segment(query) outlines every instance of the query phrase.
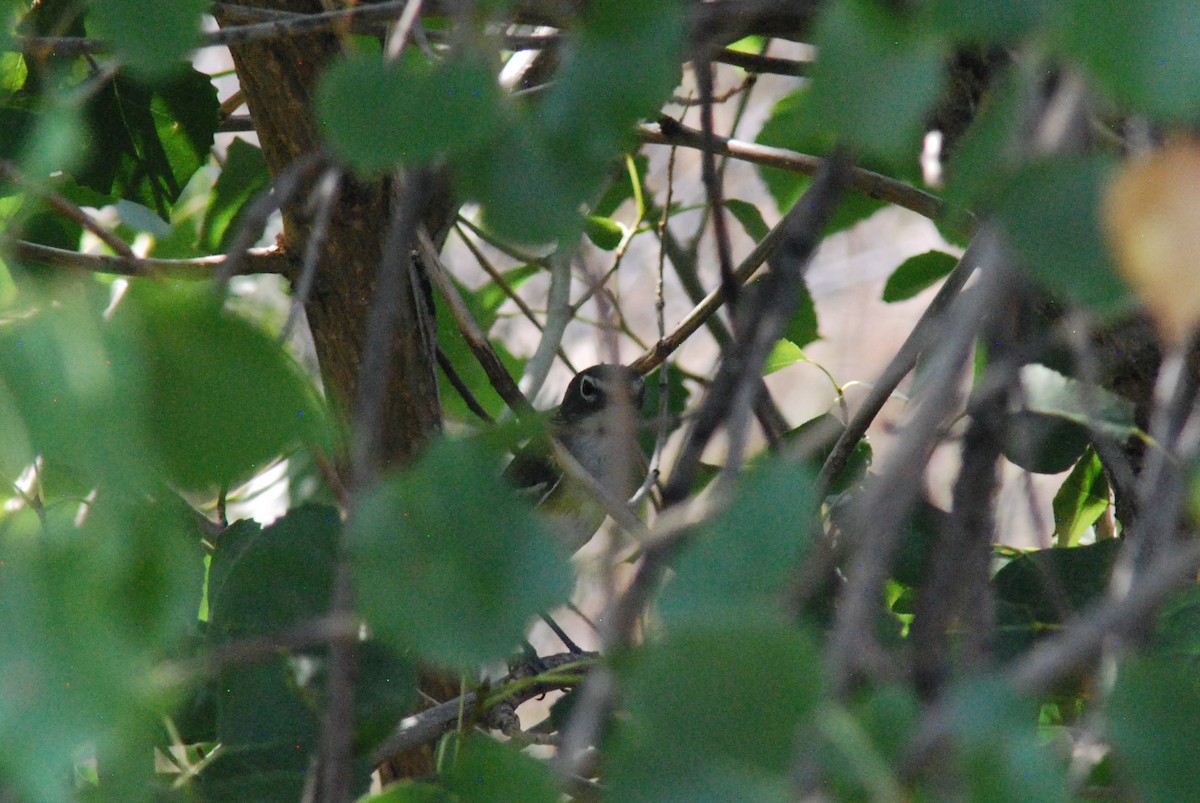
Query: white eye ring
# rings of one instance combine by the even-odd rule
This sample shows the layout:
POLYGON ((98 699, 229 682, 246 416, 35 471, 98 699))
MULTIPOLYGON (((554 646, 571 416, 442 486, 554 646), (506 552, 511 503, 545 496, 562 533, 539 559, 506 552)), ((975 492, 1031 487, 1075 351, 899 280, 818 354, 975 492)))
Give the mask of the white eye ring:
POLYGON ((580 394, 583 400, 590 403, 596 401, 598 388, 596 379, 588 375, 581 377, 580 386, 580 394))

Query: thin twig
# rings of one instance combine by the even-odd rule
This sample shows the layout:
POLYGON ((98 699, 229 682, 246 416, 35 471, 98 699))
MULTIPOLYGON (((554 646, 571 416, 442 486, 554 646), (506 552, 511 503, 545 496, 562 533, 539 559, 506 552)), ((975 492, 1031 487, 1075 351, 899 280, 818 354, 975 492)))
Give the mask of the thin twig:
MULTIPOLYGON (((87 254, 20 240, 0 240, 0 247, 13 258, 25 262, 61 269, 86 271, 131 277, 158 275, 200 280, 211 278, 230 259, 226 254, 186 259, 139 258, 135 264, 122 256, 87 254)), ((290 272, 290 260, 287 253, 276 247, 250 249, 243 257, 237 269, 237 275, 266 274, 286 274, 290 272)))
MULTIPOLYGON (((436 740, 460 721, 462 710, 478 714, 481 701, 478 693, 472 691, 448 701, 440 703, 402 720, 394 732, 371 752, 371 764, 377 766, 394 757, 436 740)), ((555 676, 562 677, 564 670, 571 669, 573 676, 586 671, 590 662, 599 656, 594 653, 568 653, 539 657, 538 662, 545 670, 538 678, 545 677, 546 681, 530 683, 528 676, 511 674, 499 682, 500 694, 494 704, 507 703, 516 705, 555 690, 578 685, 574 676, 568 681, 554 681, 555 676), (504 688, 511 684, 515 687, 511 694, 503 694, 504 688)))
MULTIPOLYGON (((489 276, 506 297, 513 301, 524 316, 529 321, 541 332, 544 327, 533 311, 519 294, 509 284, 505 278, 496 268, 456 220, 454 227, 462 241, 475 258, 477 263, 489 276)), ((578 371, 560 345, 556 355, 573 374, 578 371)))
POLYGON ((248 206, 239 231, 231 245, 226 259, 214 274, 213 279, 218 291, 222 292, 232 276, 241 273, 241 263, 255 242, 260 238, 269 218, 300 191, 305 182, 313 177, 327 163, 327 155, 322 152, 316 152, 298 158, 274 178, 271 190, 262 194, 248 206))
MULTIPOLYGON (((958 407, 960 399, 960 378, 980 324, 995 292, 999 271, 984 269, 976 292, 964 298, 940 326, 939 349, 930 357, 930 388, 875 481, 867 485, 851 511, 846 529, 855 548, 838 610, 829 654, 830 674, 838 694, 847 695, 861 675, 874 676, 896 669, 875 637, 880 590, 888 574, 903 531, 901 525, 919 494, 924 468, 940 438, 944 422, 958 407)), ((998 260, 999 244, 996 234, 986 230, 976 238, 984 238, 977 248, 981 264, 998 260)))
MULTIPOLYGON (((849 164, 845 157, 834 155, 788 215, 783 247, 774 273, 785 282, 779 295, 787 296, 787 283, 797 292, 804 268, 819 239, 819 233, 840 194, 849 164)), ((638 570, 624 593, 610 603, 600 621, 601 642, 610 651, 628 643, 637 620, 662 578, 684 537, 685 529, 647 541, 638 570)), ((579 692, 579 697, 563 730, 557 761, 560 777, 571 778, 607 720, 617 693, 616 678, 606 667, 599 666, 592 671, 579 692)), ((764 354, 762 343, 773 344, 774 327, 782 326, 777 309, 759 319, 762 325, 757 332, 749 328, 745 355, 729 352, 707 394, 700 413, 709 419, 719 421, 728 410, 728 402, 720 397, 730 389, 727 385, 754 370, 753 361, 764 354)), ((676 462, 676 468, 664 493, 664 504, 682 501, 691 489, 698 455, 693 444, 692 450, 676 462)), ((763 293, 759 303, 780 305, 777 298, 763 293)), ((705 437, 702 432, 697 435, 689 433, 689 441, 695 443, 705 437)), ((710 424, 693 424, 693 431, 710 424)))
POLYGON ((437 352, 437 360, 439 366, 451 384, 459 394, 470 411, 486 423, 494 424, 495 420, 481 405, 465 382, 457 372, 449 358, 439 345, 437 352))
MULTIPOLYGON (((713 72, 711 63, 703 58, 692 62, 700 93, 701 139, 702 144, 701 153, 702 175, 717 251, 721 285, 726 298, 731 305, 736 303, 740 285, 734 276, 730 242, 722 190, 717 174, 714 124, 713 119, 713 72)), ((735 334, 737 336, 737 322, 733 321, 735 334)))
POLYGON ((61 195, 36 181, 29 181, 14 163, 0 158, 0 176, 5 177, 26 191, 44 201, 53 209, 93 234, 118 255, 136 269, 141 259, 125 242, 106 230, 78 205, 61 195))
POLYGON ((421 259, 432 282, 444 299, 461 333, 496 391, 518 418, 525 418, 536 415, 535 411, 505 368, 487 336, 473 319, 469 309, 451 280, 431 239, 424 230, 418 233, 418 247, 421 259))
POLYGON ((556 253, 550 260, 550 284, 547 296, 547 314, 541 337, 534 353, 527 362, 519 385, 525 397, 535 397, 541 389, 560 348, 565 328, 573 317, 570 303, 571 271, 571 256, 564 253, 556 253))
POLYGON ((854 449, 865 434, 870 425, 904 378, 914 368, 921 353, 934 344, 943 323, 942 316, 958 296, 966 282, 978 267, 983 240, 976 238, 958 262, 897 352, 876 381, 871 386, 868 394, 849 421, 823 464, 817 483, 818 498, 824 498, 844 470, 854 449))
MULTIPOLYGON (((860 168, 852 170, 849 188, 870 197, 906 208, 930 219, 939 220, 944 202, 934 195, 878 173, 860 168)), ((804 175, 814 175, 822 162, 822 158, 783 149, 714 136, 711 147, 719 154, 804 175)), ((644 125, 638 128, 638 137, 641 142, 651 144, 684 146, 698 149, 706 148, 702 132, 688 128, 669 117, 663 117, 656 126, 644 125)))

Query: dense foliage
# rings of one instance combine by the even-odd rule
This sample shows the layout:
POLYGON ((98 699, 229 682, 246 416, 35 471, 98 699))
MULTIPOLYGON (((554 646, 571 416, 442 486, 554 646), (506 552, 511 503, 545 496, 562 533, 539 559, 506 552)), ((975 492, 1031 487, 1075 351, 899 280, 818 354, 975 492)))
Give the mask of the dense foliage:
POLYGON ((1200 550, 1195 537, 1197 238, 1200 144, 1190 138, 1200 107, 1200 7, 1190 0, 941 0, 478 2, 248 3, 2 0, 0 79, 0 800, 343 800, 368 793, 372 769, 406 749, 437 745, 432 764, 378 793, 377 801, 1089 799, 1184 800, 1196 796, 1200 550), (613 509, 625 536, 602 559, 620 565, 595 628, 600 651, 534 655, 522 641, 541 612, 561 610, 572 594, 573 567, 536 511, 499 479, 504 454, 540 428, 512 379, 537 392, 569 322, 646 351, 634 364, 649 375, 647 450, 674 435, 660 478, 662 510, 613 509), (800 360, 821 329, 802 275, 818 239, 863 221, 889 203, 932 217, 949 245, 896 265, 882 296, 890 304, 941 288, 862 406, 796 423, 767 396, 760 376, 800 360), (1012 550, 996 521, 998 468, 1062 475, 1039 551, 1012 550), (623 276, 664 270, 690 315, 657 331, 634 331, 625 313, 657 299, 609 292, 623 276), (751 143, 736 139, 739 105, 768 72, 795 78, 751 143), (910 402, 894 449, 875 461, 865 427, 908 374, 910 402), (922 477, 934 448, 948 444, 961 454, 948 511, 929 502, 922 477), (725 196, 724 165, 754 161, 776 210, 725 196), (722 348, 707 377, 679 370, 671 357, 703 325, 722 348), (544 335, 532 358, 497 336, 517 299, 544 335), (648 152, 703 152, 703 169, 648 183, 648 152), (227 514, 266 486, 288 501, 268 526, 227 514), (492 272, 482 284, 437 256, 450 235, 492 272), (523 729, 513 711, 532 697, 565 690, 542 727, 523 729), (233 49, 233 75, 201 72, 198 47, 233 49), (443 706, 417 695, 430 666, 454 678, 443 706), (279 274, 288 280, 294 312, 259 301, 279 274), (715 430, 729 435, 724 466, 699 462, 715 430), (771 447, 745 460, 741 449, 755 419, 771 447), (939 131, 941 176, 921 167, 930 131, 939 131), (515 53, 535 56, 516 83, 498 76, 515 53), (815 45, 774 57, 776 40, 815 45), (645 240, 656 259, 626 258, 645 240), (737 265, 730 245, 758 246, 737 265))

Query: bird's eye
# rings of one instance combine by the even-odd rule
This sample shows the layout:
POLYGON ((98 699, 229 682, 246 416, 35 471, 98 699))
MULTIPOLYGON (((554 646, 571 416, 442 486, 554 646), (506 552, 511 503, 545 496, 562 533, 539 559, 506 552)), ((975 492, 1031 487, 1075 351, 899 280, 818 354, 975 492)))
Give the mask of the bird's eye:
POLYGON ((582 399, 587 402, 594 403, 597 399, 599 391, 597 382, 592 376, 584 375, 581 379, 579 388, 582 399))

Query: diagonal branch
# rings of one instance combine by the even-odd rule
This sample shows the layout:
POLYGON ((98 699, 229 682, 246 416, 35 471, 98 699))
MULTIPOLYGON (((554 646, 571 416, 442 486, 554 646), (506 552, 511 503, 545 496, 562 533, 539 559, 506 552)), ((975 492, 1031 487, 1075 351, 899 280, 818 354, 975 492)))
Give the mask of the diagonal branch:
MULTIPOLYGON (((942 214, 943 202, 937 196, 900 181, 866 169, 852 168, 848 188, 873 198, 908 209, 933 220, 938 220, 942 214)), ((711 146, 717 154, 805 175, 815 175, 823 162, 823 158, 779 148, 714 136, 711 146)), ((670 117, 662 117, 656 127, 644 125, 638 129, 637 136, 642 143, 705 149, 704 133, 687 127, 670 117)))

